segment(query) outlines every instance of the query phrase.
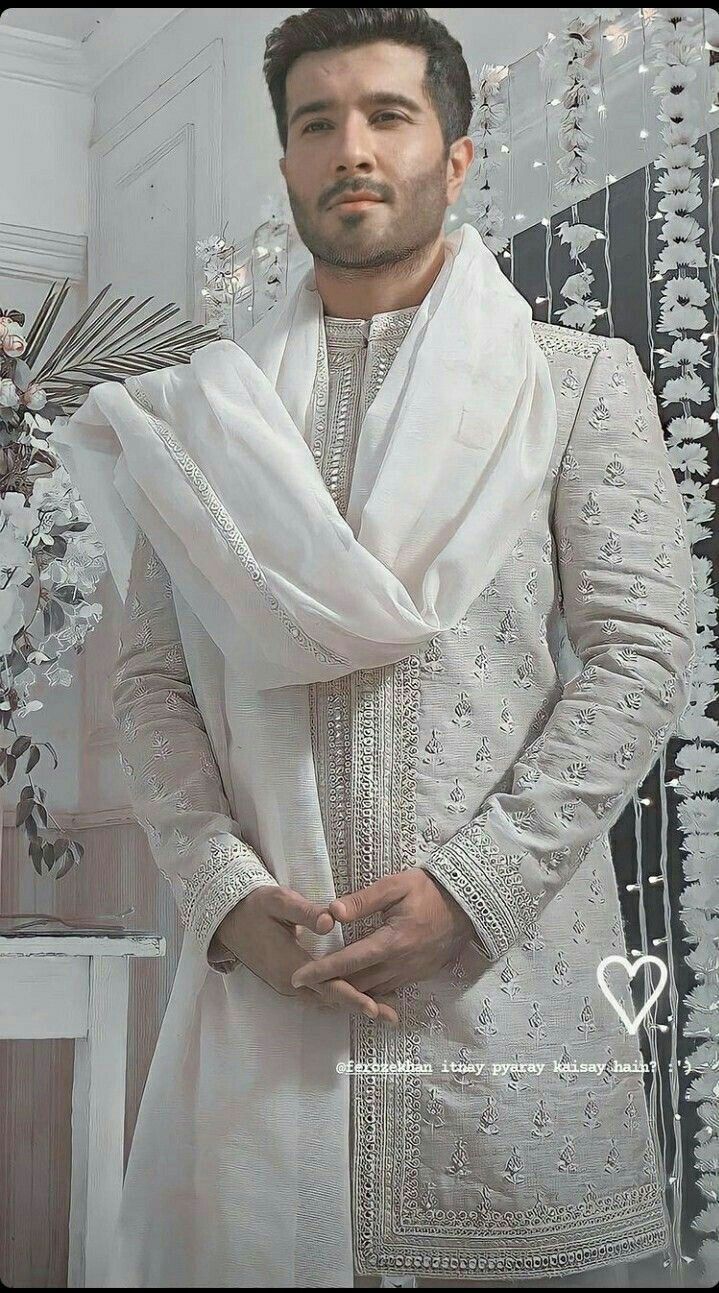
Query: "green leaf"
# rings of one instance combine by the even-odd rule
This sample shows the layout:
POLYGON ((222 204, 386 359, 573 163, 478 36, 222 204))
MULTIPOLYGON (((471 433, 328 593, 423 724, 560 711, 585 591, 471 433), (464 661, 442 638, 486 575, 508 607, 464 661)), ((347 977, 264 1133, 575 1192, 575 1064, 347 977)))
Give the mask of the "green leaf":
POLYGON ((10 754, 16 759, 26 752, 32 743, 32 738, 26 735, 22 735, 17 737, 10 750, 10 754))
POLYGON ((39 761, 40 757, 40 751, 37 746, 33 746, 27 760, 25 769, 26 773, 30 772, 36 765, 39 761))
POLYGON ((69 585, 57 586, 53 591, 53 595, 61 601, 71 605, 81 605, 85 600, 80 592, 76 587, 69 585))
POLYGON ((71 870, 76 863, 76 860, 72 854, 73 853, 68 853, 66 862, 64 863, 62 867, 56 874, 56 879, 61 879, 71 870))
POLYGON ((15 825, 20 826, 32 812, 34 807, 34 800, 27 799, 19 802, 16 809, 16 820, 15 825))

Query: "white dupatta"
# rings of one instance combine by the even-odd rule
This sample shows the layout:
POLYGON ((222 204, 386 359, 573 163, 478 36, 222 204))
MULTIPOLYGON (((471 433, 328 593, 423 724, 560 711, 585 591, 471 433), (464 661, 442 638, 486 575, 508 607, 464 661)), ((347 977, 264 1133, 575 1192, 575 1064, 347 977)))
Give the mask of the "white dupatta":
MULTIPOLYGON (((312 272, 238 344, 219 340, 194 353, 191 362, 94 388, 81 409, 51 437, 106 546, 110 570, 121 597, 125 597, 137 525, 144 530, 170 573, 190 674, 219 666, 232 786, 225 787, 240 829, 277 879, 316 900, 335 895, 312 762, 306 684, 397 661, 458 621, 501 566, 525 526, 548 470, 556 435, 556 409, 547 362, 532 336, 530 307, 507 279, 473 227, 466 224, 447 238, 445 264, 426 296, 361 427, 346 518, 339 513, 311 453, 312 432, 328 404, 323 310, 312 272)), ((241 965, 228 976, 213 975, 191 938, 186 938, 138 1117, 107 1286, 352 1287, 348 1079, 337 1069, 349 1059, 349 1018, 276 993, 241 965)), ((329 936, 302 934, 302 945, 315 955, 343 946, 338 926, 329 936)))

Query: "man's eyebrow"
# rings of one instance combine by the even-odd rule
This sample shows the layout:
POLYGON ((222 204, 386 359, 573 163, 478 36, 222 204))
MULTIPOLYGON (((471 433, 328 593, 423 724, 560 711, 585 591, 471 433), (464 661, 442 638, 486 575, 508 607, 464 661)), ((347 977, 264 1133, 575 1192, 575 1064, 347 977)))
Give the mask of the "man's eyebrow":
MULTIPOLYGON (((411 112, 419 113, 423 111, 421 105, 409 97, 398 92, 391 92, 375 91, 363 96, 360 101, 363 105, 374 106, 393 104, 404 107, 411 112)), ((327 110, 337 106, 338 101, 334 99, 322 99, 306 103, 296 108, 292 114, 288 124, 290 126, 300 117, 327 110)))

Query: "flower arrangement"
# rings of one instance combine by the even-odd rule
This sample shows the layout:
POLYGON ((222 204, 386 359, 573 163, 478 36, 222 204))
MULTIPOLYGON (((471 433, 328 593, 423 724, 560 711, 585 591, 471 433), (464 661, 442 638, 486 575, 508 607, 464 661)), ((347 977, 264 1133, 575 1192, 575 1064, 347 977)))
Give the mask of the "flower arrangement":
POLYGON ((40 675, 52 686, 70 686, 73 671, 59 662, 63 656, 82 653, 87 632, 102 618, 102 604, 91 597, 107 568, 103 549, 84 506, 62 464, 52 452, 52 425, 79 407, 94 384, 186 361, 197 347, 216 339, 217 333, 186 322, 167 328, 167 323, 179 308, 170 304, 143 315, 150 298, 138 303, 133 297, 105 302, 110 284, 97 295, 43 363, 41 357, 70 289, 69 280, 52 286, 27 332, 23 312, 0 305, 0 786, 8 785, 21 766, 27 779, 16 807, 16 825, 26 831, 30 859, 39 876, 46 870, 60 879, 82 858, 84 846, 66 838, 45 805, 46 793, 31 776, 45 746, 58 768, 58 757, 52 745, 18 732, 17 722, 43 706, 29 694, 40 675), (37 820, 45 833, 51 820, 54 838, 42 838, 37 820))

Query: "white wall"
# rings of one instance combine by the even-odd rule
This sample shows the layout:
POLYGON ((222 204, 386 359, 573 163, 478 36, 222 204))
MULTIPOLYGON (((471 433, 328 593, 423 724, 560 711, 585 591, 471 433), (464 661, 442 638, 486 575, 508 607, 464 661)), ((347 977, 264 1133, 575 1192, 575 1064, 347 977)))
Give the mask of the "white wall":
POLYGON ((0 92, 3 104, 2 161, 0 172, 0 224, 27 226, 75 234, 85 234, 87 230, 87 183, 88 149, 91 136, 93 107, 92 96, 7 76, 0 73, 0 92))

